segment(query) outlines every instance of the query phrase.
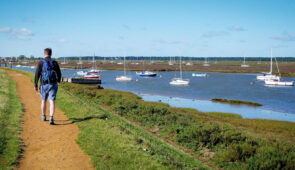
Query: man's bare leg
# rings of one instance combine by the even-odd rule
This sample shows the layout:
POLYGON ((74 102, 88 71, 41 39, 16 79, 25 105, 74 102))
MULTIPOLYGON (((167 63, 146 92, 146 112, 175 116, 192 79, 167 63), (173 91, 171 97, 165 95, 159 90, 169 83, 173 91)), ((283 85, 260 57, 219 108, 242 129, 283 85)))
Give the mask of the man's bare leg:
POLYGON ((41 115, 41 119, 44 121, 46 121, 46 108, 47 102, 44 100, 42 100, 41 103, 41 110, 42 114, 41 115))
POLYGON ((49 118, 50 124, 54 124, 54 119, 53 118, 55 110, 55 100, 49 100, 50 106, 50 120, 49 118))
POLYGON ((55 108, 55 101, 53 100, 49 100, 50 106, 50 116, 54 116, 55 108))

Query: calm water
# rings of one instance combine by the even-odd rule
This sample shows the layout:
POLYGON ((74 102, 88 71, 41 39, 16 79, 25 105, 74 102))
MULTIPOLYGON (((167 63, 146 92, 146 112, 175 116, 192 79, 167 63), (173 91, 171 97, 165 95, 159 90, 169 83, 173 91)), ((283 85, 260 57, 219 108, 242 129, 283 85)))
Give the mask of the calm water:
MULTIPOLYGON (((160 72, 157 77, 145 78, 139 77, 135 75, 135 72, 127 72, 127 74, 133 77, 133 81, 129 82, 119 82, 115 81, 116 75, 122 75, 123 71, 104 71, 101 73, 102 77, 102 84, 104 88, 115 89, 133 92, 141 96, 144 100, 153 101, 160 101, 168 103, 172 106, 196 108, 201 111, 211 112, 215 111, 236 113, 241 115, 245 118, 257 118, 281 120, 291 121, 295 121, 295 87, 268 87, 264 85, 264 82, 256 81, 256 74, 240 74, 218 73, 209 73, 210 77, 206 78, 191 77, 192 72, 184 72, 182 77, 190 79, 190 85, 180 87, 168 85, 172 77, 179 76, 179 72, 160 72), (242 100, 260 103, 264 105, 261 107, 237 106, 226 104, 214 103, 210 101, 213 98, 221 98, 242 100), (137 82, 134 80, 138 79, 137 82)), ((62 70, 64 76, 77 76, 75 74, 77 70, 71 69, 62 70)), ((32 71, 35 69, 25 68, 19 68, 32 71)), ((294 78, 284 78, 287 80, 295 80, 294 78)))

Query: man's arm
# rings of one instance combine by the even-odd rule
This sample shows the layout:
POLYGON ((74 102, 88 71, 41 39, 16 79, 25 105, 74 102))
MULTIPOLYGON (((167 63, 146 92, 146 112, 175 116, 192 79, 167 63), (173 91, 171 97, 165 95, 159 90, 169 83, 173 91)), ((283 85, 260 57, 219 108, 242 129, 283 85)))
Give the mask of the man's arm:
POLYGON ((57 82, 60 83, 61 79, 61 75, 62 77, 61 72, 58 62, 55 62, 56 68, 55 66, 55 71, 57 74, 57 82))
POLYGON ((38 87, 38 82, 41 75, 42 70, 42 66, 43 66, 41 61, 39 61, 39 63, 37 65, 35 73, 35 77, 34 84, 36 90, 38 87))

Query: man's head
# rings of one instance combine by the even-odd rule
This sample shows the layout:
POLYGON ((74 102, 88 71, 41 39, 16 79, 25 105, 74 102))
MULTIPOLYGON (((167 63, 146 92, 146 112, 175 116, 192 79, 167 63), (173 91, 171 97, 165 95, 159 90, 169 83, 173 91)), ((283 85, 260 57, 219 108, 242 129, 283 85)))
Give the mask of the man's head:
POLYGON ((52 49, 50 48, 45 48, 44 51, 44 57, 51 57, 52 53, 52 49))

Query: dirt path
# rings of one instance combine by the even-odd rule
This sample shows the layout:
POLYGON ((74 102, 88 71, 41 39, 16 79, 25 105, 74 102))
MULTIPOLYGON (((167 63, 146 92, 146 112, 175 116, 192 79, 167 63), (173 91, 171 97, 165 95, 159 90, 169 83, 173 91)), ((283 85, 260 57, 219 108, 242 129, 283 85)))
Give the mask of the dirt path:
POLYGON ((61 110, 57 108, 55 114, 56 126, 50 126, 48 121, 42 123, 40 116, 40 97, 33 89, 33 84, 28 77, 13 71, 6 71, 17 84, 17 91, 25 110, 23 118, 22 132, 21 135, 25 145, 24 150, 23 157, 20 161, 19 169, 29 170, 38 169, 38 170, 45 169, 72 169, 70 170, 79 169, 93 169, 91 162, 90 157, 83 152, 75 142, 78 136, 79 131, 77 125, 71 123, 61 110))

